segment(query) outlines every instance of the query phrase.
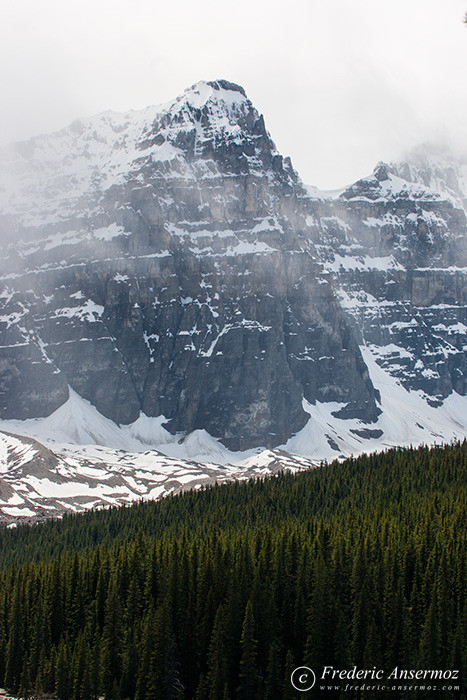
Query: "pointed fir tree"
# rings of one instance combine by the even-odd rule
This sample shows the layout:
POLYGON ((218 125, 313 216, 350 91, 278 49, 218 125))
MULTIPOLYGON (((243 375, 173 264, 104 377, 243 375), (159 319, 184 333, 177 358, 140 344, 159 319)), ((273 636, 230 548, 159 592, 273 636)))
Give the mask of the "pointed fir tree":
POLYGON ((246 607, 240 644, 241 650, 239 679, 240 680, 237 697, 241 700, 252 700, 258 697, 258 692, 260 677, 259 670, 257 666, 257 643, 253 610, 251 600, 249 600, 246 607))
POLYGON ((292 651, 289 649, 286 654, 285 663, 285 667, 282 688, 282 700, 295 700, 296 696, 296 692, 293 687, 291 682, 292 674, 295 668, 292 651))
POLYGON ((100 648, 100 675, 102 692, 106 698, 110 698, 115 695, 116 689, 120 680, 121 668, 122 616, 122 608, 118 590, 116 575, 112 574, 108 586, 108 593, 105 608, 105 612, 104 623, 100 648))
POLYGON ((13 594, 13 600, 8 623, 9 638, 6 646, 5 665, 5 673, 4 684, 6 688, 14 692, 18 690, 20 684, 24 660, 24 642, 25 638, 24 621, 21 599, 21 582, 19 578, 16 581, 13 594))
POLYGON ((281 647, 277 639, 273 639, 268 651, 268 661, 265 676, 265 687, 264 696, 265 700, 276 700, 278 696, 278 693, 282 685, 283 676, 282 675, 281 652, 281 647))
MULTIPOLYGON (((207 663, 207 671, 204 683, 205 684, 206 700, 215 700, 222 697, 225 685, 228 684, 229 676, 228 670, 229 666, 227 639, 227 617, 225 605, 221 603, 216 613, 208 654, 207 663)), ((202 692, 202 687, 198 687, 198 692, 202 692)))

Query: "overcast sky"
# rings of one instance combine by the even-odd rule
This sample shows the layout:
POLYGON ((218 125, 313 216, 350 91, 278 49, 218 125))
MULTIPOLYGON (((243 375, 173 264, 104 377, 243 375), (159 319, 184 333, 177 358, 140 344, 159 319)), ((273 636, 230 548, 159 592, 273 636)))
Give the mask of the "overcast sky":
POLYGON ((398 158, 404 150, 425 140, 448 140, 458 149, 467 150, 467 27, 461 22, 467 9, 467 0, 279 0, 238 0, 228 3, 217 0, 67 0, 17 0, 4 8, 0 30, 0 79, 3 107, 0 111, 0 139, 2 143, 61 128, 74 119, 109 109, 120 111, 168 101, 199 80, 223 78, 242 84, 256 107, 264 113, 267 126, 281 153, 291 157, 303 180, 323 188, 340 187, 370 172, 378 160, 398 158))

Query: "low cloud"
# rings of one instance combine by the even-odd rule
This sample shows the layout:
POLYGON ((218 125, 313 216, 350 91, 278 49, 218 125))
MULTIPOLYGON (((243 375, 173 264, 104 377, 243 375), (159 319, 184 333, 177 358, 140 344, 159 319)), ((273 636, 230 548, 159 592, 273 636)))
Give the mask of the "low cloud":
POLYGON ((371 171, 377 160, 395 158, 421 141, 444 139, 460 151, 467 142, 467 96, 464 89, 467 64, 467 29, 463 23, 465 8, 462 0, 418 0, 377 3, 372 0, 331 0, 319 3, 297 0, 290 3, 243 0, 229 6, 207 0, 201 5, 185 0, 175 3, 155 3, 151 0, 65 3, 51 0, 39 4, 25 0, 7 8, 0 34, 0 81, 4 108, 0 116, 0 135, 3 143, 60 128, 76 118, 108 109, 125 110, 167 101, 198 80, 222 77, 243 84, 254 104, 264 113, 269 130, 283 154, 290 156, 305 181, 323 188, 339 187, 371 171))

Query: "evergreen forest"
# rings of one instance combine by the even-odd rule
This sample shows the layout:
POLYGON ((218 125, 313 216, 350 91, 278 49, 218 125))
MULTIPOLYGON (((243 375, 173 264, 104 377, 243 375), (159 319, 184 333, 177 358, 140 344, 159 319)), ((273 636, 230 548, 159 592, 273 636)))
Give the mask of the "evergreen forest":
POLYGON ((0 684, 20 697, 52 697, 68 700, 110 699, 119 700, 290 700, 298 698, 465 698, 467 620, 466 571, 466 471, 467 443, 443 446, 399 449, 349 459, 294 474, 284 472, 264 479, 230 483, 168 497, 158 502, 143 502, 0 531, 0 684), (425 681, 436 690, 408 691, 408 681, 391 680, 392 692, 345 690, 319 680, 323 667, 342 669, 458 669, 458 681, 425 681), (293 670, 301 665, 313 669, 319 679, 310 692, 297 692, 289 681, 293 670))

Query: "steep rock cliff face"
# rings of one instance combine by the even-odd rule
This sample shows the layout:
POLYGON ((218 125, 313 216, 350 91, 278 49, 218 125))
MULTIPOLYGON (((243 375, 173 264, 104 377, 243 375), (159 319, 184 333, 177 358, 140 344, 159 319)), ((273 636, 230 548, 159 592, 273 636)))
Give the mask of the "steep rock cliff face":
POLYGON ((306 405, 330 404, 335 418, 361 421, 361 434, 382 434, 371 427, 381 412, 379 389, 373 385, 360 346, 369 347, 380 366, 436 406, 453 391, 465 394, 465 329, 463 322, 466 218, 461 199, 428 187, 419 171, 383 165, 332 200, 317 192, 309 194, 289 162, 277 152, 263 121, 239 85, 221 81, 197 84, 170 104, 124 115, 109 113, 75 123, 58 133, 17 144, 3 151, 0 178, 0 220, 3 248, 0 330, 0 413, 3 418, 27 418, 48 415, 66 401, 69 386, 117 424, 131 424, 141 414, 165 417, 167 430, 178 435, 203 428, 231 449, 282 445, 309 421, 306 405))

